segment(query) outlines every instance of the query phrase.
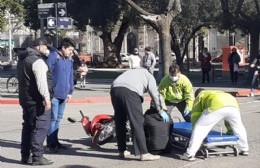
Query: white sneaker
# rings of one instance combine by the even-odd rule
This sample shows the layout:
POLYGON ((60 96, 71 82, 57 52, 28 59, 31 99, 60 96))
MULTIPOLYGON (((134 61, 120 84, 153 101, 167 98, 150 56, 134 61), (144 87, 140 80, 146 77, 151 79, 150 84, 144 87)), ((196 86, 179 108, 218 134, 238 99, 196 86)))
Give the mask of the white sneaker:
POLYGON ((181 157, 182 160, 190 161, 194 161, 195 159, 195 157, 191 155, 187 154, 189 153, 184 153, 181 157))
POLYGON ((140 160, 143 161, 151 161, 160 159, 160 156, 158 155, 153 155, 149 153, 145 153, 147 154, 143 154, 140 156, 140 160))
POLYGON ((246 156, 250 155, 249 154, 249 152, 247 151, 241 151, 240 150, 239 155, 246 156))
POLYGON ((252 91, 250 94, 250 97, 254 97, 254 93, 252 91))
POLYGON ((120 158, 126 158, 126 156, 130 156, 132 154, 127 150, 123 151, 125 152, 120 152, 119 155, 120 158))

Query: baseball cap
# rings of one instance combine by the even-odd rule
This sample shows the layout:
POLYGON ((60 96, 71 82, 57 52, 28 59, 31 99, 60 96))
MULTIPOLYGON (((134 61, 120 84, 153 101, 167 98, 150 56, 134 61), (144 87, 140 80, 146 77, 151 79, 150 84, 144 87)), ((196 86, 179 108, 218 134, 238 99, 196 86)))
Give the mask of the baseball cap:
POLYGON ((48 44, 46 39, 42 38, 38 38, 36 39, 32 42, 32 46, 46 45, 47 47, 48 44))

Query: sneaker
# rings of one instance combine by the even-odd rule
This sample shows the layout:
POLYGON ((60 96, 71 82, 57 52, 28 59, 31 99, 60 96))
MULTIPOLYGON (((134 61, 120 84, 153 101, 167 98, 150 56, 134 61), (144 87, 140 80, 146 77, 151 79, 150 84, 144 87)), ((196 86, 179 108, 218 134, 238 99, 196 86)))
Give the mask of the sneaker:
POLYGON ((143 161, 151 161, 160 159, 160 156, 158 155, 153 155, 149 153, 145 154, 143 154, 140 156, 140 160, 143 161))
POLYGON ((254 97, 254 93, 252 92, 250 92, 250 97, 254 97))
POLYGON ((43 157, 39 160, 34 160, 32 161, 32 165, 50 165, 54 163, 52 160, 47 159, 44 157, 43 157))
POLYGON ((32 157, 30 155, 29 157, 23 158, 21 160, 21 164, 32 164, 32 157))
POLYGON ((64 149, 64 150, 68 148, 68 147, 58 142, 57 147, 59 149, 64 149))
POLYGON ((184 153, 181 157, 182 160, 190 161, 194 161, 195 159, 195 157, 191 155, 187 154, 189 153, 184 153))
POLYGON ((127 150, 123 151, 125 152, 120 152, 119 155, 120 158, 126 158, 126 156, 130 156, 132 154, 127 150))
POLYGON ((249 154, 249 152, 247 151, 241 151, 240 150, 239 155, 246 156, 250 155, 249 154))
POLYGON ((47 146, 46 150, 51 153, 57 153, 59 150, 58 146, 47 146))

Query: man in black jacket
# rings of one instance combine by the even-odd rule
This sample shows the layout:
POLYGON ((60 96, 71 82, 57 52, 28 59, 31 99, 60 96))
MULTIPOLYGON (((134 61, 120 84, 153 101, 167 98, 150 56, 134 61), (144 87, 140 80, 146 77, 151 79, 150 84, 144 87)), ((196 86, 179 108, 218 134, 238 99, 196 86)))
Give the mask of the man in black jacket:
POLYGON ((27 48, 25 53, 19 55, 19 59, 17 67, 17 72, 19 84, 19 100, 20 104, 23 109, 23 121, 21 147, 21 164, 46 165, 50 165, 54 161, 46 159, 43 155, 44 150, 43 143, 47 134, 49 126, 51 114, 50 112, 51 106, 52 85, 51 74, 48 67, 46 63, 47 56, 49 55, 49 51, 47 47, 47 41, 44 39, 37 39, 33 42, 32 47, 27 48))

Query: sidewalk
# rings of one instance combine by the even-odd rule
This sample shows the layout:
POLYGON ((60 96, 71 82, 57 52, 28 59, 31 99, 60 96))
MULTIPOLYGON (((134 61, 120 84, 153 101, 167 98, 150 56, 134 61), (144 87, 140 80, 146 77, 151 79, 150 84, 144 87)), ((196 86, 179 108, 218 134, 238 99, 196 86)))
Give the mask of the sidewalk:
MULTIPOLYGON (((76 104, 99 103, 105 103, 110 102, 110 88, 111 84, 114 79, 87 79, 87 83, 85 88, 79 88, 75 87, 75 89, 73 93, 72 98, 69 102, 71 104, 76 104)), ((199 69, 194 69, 196 70, 191 71, 189 77, 194 87, 195 92, 196 88, 202 87, 206 89, 216 89, 228 92, 237 97, 245 97, 249 96, 250 90, 244 86, 244 80, 241 76, 238 84, 232 85, 227 74, 222 74, 222 76, 217 78, 212 82, 207 84, 203 84, 199 81, 201 81, 199 69)), ((18 94, 11 94, 6 92, 2 92, 0 99, 0 104, 12 104, 16 105, 19 104, 18 98, 18 94)), ((115 72, 118 73, 124 71, 120 69, 118 70, 110 70, 105 72, 115 72)), ((104 69, 96 69, 92 71, 98 71, 99 73, 104 72, 104 69)), ((256 90, 254 95, 260 95, 260 90, 256 90)), ((146 97, 146 101, 150 101, 150 98, 148 94, 146 97)))

